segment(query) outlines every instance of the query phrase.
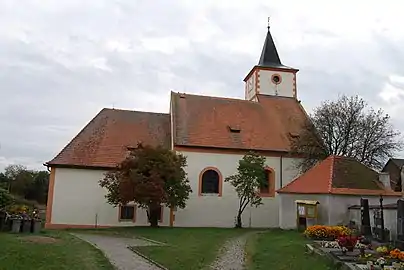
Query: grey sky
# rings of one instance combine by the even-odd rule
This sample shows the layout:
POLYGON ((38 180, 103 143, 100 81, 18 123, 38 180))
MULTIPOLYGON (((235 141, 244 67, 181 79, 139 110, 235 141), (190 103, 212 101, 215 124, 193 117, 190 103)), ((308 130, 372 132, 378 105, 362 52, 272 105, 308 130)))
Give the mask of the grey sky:
POLYGON ((362 95, 374 107, 381 107, 392 116, 396 128, 404 131, 404 121, 401 116, 404 82, 404 33, 401 28, 404 23, 400 1, 367 1, 365 6, 359 1, 255 1, 196 1, 72 0, 47 1, 43 0, 0 0, 0 98, 3 102, 0 108, 0 170, 10 163, 19 163, 34 168, 43 168, 40 164, 49 160, 67 144, 94 115, 104 107, 163 112, 168 112, 170 90, 200 94, 242 98, 244 93, 243 78, 258 60, 265 36, 267 16, 271 16, 271 29, 283 64, 298 68, 298 95, 308 112, 325 99, 335 98, 342 93, 362 95))

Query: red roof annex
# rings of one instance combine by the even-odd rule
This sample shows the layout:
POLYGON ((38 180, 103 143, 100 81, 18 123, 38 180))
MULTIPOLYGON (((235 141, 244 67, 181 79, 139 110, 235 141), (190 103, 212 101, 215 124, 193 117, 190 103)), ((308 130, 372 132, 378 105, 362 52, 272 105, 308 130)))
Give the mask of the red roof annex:
POLYGON ((377 172, 357 161, 351 158, 336 156, 330 156, 282 188, 276 192, 281 193, 318 194, 363 195, 368 195, 401 196, 401 192, 396 192, 384 188, 383 184, 379 181, 377 172))

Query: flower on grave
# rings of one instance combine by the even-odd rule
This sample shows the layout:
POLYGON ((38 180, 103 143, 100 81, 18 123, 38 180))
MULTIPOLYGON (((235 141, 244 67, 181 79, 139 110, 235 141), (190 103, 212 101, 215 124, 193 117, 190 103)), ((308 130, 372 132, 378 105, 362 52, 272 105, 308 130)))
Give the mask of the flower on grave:
POLYGON ((380 246, 376 248, 376 252, 383 254, 387 254, 389 252, 387 247, 385 246, 380 246))
POLYGON ((351 234, 351 230, 348 228, 344 226, 332 226, 318 225, 308 226, 304 233, 304 235, 310 238, 324 239, 326 238, 330 239, 335 239, 341 236, 351 234))
POLYGON ((385 265, 386 263, 386 259, 383 257, 379 257, 376 261, 377 264, 380 265, 385 265))
POLYGON ((391 250, 389 254, 391 258, 396 259, 398 259, 400 255, 401 251, 399 249, 395 248, 396 249, 391 250))
POLYGON ((340 236, 337 241, 338 241, 339 246, 342 248, 344 247, 347 248, 347 249, 352 247, 353 248, 355 247, 358 241, 358 237, 349 235, 350 236, 340 236))

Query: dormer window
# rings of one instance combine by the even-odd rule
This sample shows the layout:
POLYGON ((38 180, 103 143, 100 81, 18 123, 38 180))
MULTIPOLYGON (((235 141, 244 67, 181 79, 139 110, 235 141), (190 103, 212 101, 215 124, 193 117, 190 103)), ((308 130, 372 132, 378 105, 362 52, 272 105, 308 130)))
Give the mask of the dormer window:
POLYGON ((241 129, 239 126, 231 126, 229 125, 228 127, 230 132, 233 133, 240 133, 241 129))

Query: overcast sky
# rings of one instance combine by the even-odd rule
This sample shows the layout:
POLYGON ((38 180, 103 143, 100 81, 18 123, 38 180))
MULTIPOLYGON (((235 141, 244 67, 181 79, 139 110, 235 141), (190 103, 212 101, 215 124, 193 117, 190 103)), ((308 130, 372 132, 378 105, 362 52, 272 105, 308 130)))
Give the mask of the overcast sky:
POLYGON ((31 168, 43 169, 42 164, 51 159, 104 107, 161 112, 168 112, 170 90, 183 92, 239 98, 243 98, 244 85, 242 80, 259 58, 266 32, 267 17, 271 16, 271 30, 283 64, 298 68, 298 94, 305 108, 309 112, 323 100, 336 98, 341 93, 362 95, 372 106, 382 108, 391 115, 396 128, 404 131, 404 118, 399 115, 403 109, 404 69, 404 26, 403 5, 398 1, 272 1, 199 1, 77 0, 0 0, 0 170, 10 163, 24 164, 31 168))

